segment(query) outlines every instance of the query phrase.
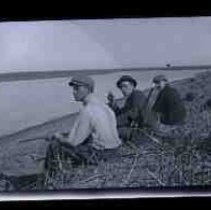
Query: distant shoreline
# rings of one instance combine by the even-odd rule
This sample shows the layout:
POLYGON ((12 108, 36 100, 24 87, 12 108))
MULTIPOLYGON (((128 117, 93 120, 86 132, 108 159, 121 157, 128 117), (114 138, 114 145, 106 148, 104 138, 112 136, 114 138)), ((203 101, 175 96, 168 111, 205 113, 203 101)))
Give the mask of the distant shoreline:
POLYGON ((152 67, 128 68, 130 67, 126 68, 104 69, 93 69, 73 70, 63 70, 43 71, 24 71, 16 72, 4 73, 0 73, 0 82, 5 82, 24 81, 29 80, 48 79, 68 77, 69 77, 73 76, 77 74, 96 75, 108 74, 112 73, 128 71, 145 71, 166 70, 173 70, 171 71, 180 70, 195 70, 195 71, 204 69, 211 70, 211 65, 200 65, 198 66, 182 66, 156 67, 152 67))

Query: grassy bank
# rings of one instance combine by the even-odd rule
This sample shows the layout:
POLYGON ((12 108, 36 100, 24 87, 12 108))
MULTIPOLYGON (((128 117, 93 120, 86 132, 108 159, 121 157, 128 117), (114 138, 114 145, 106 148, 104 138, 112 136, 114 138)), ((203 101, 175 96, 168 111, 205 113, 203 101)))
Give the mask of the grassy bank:
MULTIPOLYGON (((43 185, 26 185, 25 190, 40 190, 51 189, 56 190, 67 189, 108 188, 167 187, 202 186, 207 186, 211 184, 211 145, 209 135, 211 128, 210 122, 211 118, 210 111, 204 105, 207 100, 211 98, 211 73, 207 72, 196 75, 196 77, 174 82, 173 84, 179 91, 185 103, 188 113, 185 125, 172 133, 169 133, 167 137, 157 136, 158 143, 145 135, 141 132, 135 132, 131 138, 119 151, 117 155, 101 162, 96 166, 84 166, 74 169, 69 169, 69 164, 65 165, 63 169, 56 174, 50 184, 47 182, 43 185)), ((38 173, 38 168, 34 161, 29 162, 25 161, 31 153, 36 153, 36 155, 44 157, 46 148, 48 144, 42 140, 24 144, 20 144, 19 140, 37 136, 41 136, 60 130, 64 131, 70 128, 73 122, 74 115, 69 115, 53 121, 31 128, 1 139, 1 166, 2 172, 12 173, 17 174, 18 168, 24 169, 21 173, 26 173, 28 164, 34 165, 30 170, 38 173), (22 165, 17 164, 17 160, 22 161, 22 165), (25 162, 25 168, 23 163, 25 162)))

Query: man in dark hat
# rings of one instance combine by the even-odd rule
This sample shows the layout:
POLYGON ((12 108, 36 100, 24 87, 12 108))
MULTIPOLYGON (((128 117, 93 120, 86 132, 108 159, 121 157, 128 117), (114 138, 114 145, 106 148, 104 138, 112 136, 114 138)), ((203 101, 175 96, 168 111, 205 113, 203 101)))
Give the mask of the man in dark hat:
POLYGON ((139 127, 144 126, 144 109, 146 101, 146 97, 145 96, 141 91, 136 89, 137 85, 137 81, 132 77, 128 75, 124 75, 117 81, 116 85, 121 91, 125 99, 125 101, 124 106, 120 108, 115 102, 115 101, 109 94, 109 98, 112 98, 112 101, 109 102, 110 107, 113 109, 116 115, 117 119, 117 124, 119 131, 121 137, 125 139, 130 135, 130 128, 133 127, 139 127))
POLYGON ((69 84, 73 89, 73 94, 76 101, 82 102, 83 106, 72 128, 67 134, 57 133, 50 137, 50 139, 54 139, 50 145, 47 152, 47 156, 45 164, 46 169, 51 171, 59 166, 58 162, 54 164, 56 157, 60 157, 64 154, 71 156, 73 160, 79 162, 84 161, 92 164, 96 164, 97 159, 91 157, 100 157, 106 153, 115 152, 117 148, 121 145, 121 141, 118 135, 115 115, 113 111, 106 105, 93 96, 94 88, 94 83, 93 78, 83 75, 73 77, 69 84))
POLYGON ((153 83, 155 84, 155 88, 159 89, 159 93, 153 106, 152 109, 154 112, 158 113, 159 117, 161 123, 167 125, 172 125, 183 124, 186 116, 186 110, 183 102, 180 96, 180 95, 176 89, 170 86, 167 79, 164 75, 158 75, 153 78, 153 83))

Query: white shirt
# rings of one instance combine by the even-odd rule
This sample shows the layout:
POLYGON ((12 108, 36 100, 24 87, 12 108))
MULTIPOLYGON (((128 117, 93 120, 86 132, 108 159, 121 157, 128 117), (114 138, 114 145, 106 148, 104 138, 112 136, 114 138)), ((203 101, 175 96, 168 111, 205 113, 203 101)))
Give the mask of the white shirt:
POLYGON ((99 101, 91 94, 86 98, 83 108, 79 113, 79 115, 75 122, 67 140, 71 145, 76 146, 82 143, 91 135, 91 142, 94 148, 99 149, 109 149, 116 148, 122 143, 118 135, 115 115, 113 111, 105 104, 99 101))

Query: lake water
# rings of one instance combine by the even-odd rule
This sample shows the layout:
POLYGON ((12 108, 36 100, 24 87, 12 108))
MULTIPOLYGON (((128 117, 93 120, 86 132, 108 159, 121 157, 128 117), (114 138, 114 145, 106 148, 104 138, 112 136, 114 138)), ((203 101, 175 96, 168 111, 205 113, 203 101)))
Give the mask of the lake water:
MULTIPOLYGON (((81 105, 80 103, 74 101, 72 94, 72 89, 67 85, 69 78, 56 78, 52 79, 38 80, 28 81, 6 82, 1 82, 0 93, 1 100, 0 109, 0 136, 10 134, 31 126, 35 125, 66 115, 66 114, 78 111, 81 105)), ((169 71, 165 70, 163 71, 131 71, 100 75, 94 75, 93 77, 96 82, 96 95, 102 100, 106 102, 106 95, 110 90, 118 97, 122 96, 120 92, 115 86, 116 82, 121 75, 126 74, 133 76, 139 83, 137 88, 144 89, 150 87, 152 78, 157 74, 164 73, 168 77, 170 81, 191 77, 200 71, 189 70, 181 71, 169 71)), ((201 73, 204 70, 200 70, 201 73)))

